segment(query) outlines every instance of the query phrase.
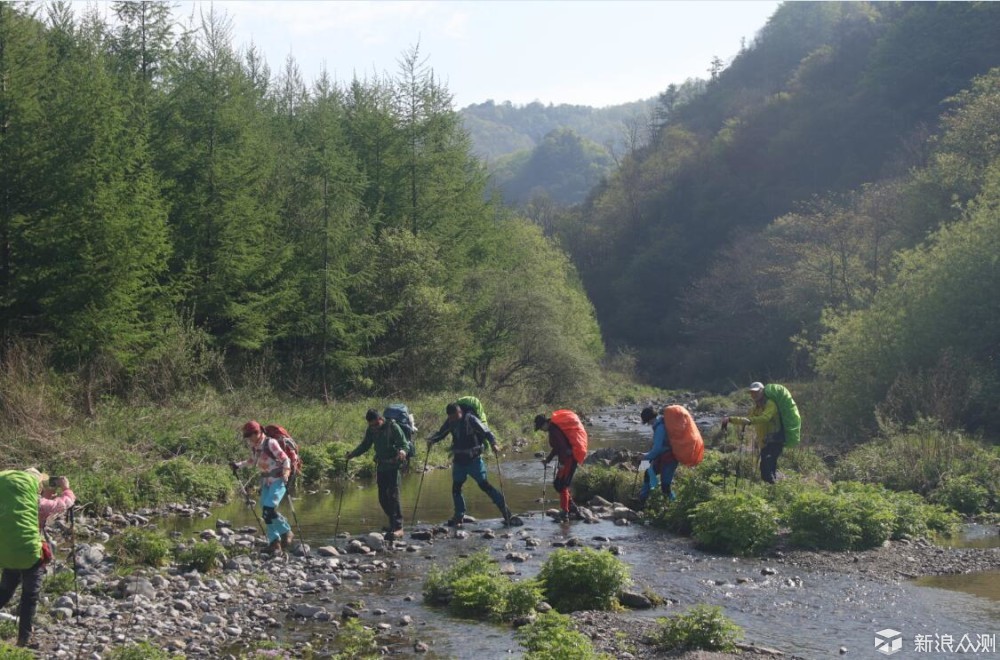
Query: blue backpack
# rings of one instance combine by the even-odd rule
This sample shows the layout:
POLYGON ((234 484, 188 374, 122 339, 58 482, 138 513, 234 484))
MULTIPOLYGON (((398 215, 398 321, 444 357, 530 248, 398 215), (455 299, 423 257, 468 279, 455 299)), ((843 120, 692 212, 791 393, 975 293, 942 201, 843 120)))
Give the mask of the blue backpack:
POLYGON ((402 403, 394 403, 386 407, 383 412, 383 417, 387 420, 393 421, 402 429, 407 445, 406 449, 407 461, 415 455, 415 446, 412 438, 417 429, 413 417, 410 413, 407 406, 402 403))

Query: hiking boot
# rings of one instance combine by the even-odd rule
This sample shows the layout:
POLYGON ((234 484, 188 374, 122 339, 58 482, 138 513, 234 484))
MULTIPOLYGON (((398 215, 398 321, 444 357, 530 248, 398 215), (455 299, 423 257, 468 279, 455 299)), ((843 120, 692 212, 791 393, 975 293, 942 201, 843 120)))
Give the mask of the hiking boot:
POLYGON ((464 523, 464 516, 460 517, 456 516, 448 520, 445 524, 449 527, 462 528, 464 523))
POLYGON ((404 536, 404 531, 401 527, 400 529, 392 530, 388 535, 393 539, 402 539, 404 536))
POLYGON ((570 513, 567 511, 562 511, 559 515, 558 522, 565 523, 569 522, 570 518, 570 513))
POLYGON ((503 517, 504 525, 510 527, 522 526, 523 522, 518 516, 513 515, 509 508, 505 508, 502 512, 503 517))
POLYGON ((292 540, 294 539, 294 533, 290 530, 280 536, 279 540, 282 550, 287 550, 290 548, 292 540))
POLYGON ((269 543, 261 552, 261 554, 266 555, 274 556, 278 555, 283 554, 283 550, 281 546, 281 542, 280 538, 269 543))

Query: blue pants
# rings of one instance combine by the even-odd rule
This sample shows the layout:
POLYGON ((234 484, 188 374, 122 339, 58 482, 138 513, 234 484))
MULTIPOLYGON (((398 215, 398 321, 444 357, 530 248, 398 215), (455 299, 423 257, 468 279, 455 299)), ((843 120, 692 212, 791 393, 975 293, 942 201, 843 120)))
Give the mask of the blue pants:
POLYGON ((658 480, 662 492, 672 500, 676 499, 670 487, 678 464, 676 460, 662 462, 656 461, 648 468, 644 477, 642 489, 640 490, 639 499, 644 502, 647 499, 651 489, 656 487, 658 480), (659 465, 659 473, 657 473, 656 466, 659 465))
POLYGON ((477 484, 490 498, 504 515, 506 508, 505 500, 502 494, 488 482, 485 462, 481 456, 472 460, 469 464, 461 465, 453 462, 453 484, 452 491, 455 514, 455 519, 465 516, 466 506, 462 491, 462 487, 467 478, 472 478, 477 484))
POLYGON ((262 485, 260 496, 260 503, 267 532, 267 538, 269 542, 274 542, 291 529, 287 521, 281 514, 277 512, 277 508, 286 492, 286 484, 279 479, 268 485, 262 485))

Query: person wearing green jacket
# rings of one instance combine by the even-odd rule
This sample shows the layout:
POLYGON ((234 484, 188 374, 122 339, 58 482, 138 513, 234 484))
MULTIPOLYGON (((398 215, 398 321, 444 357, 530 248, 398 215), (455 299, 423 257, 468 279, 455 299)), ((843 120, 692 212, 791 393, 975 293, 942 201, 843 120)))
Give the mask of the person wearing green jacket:
POLYGON ((732 423, 744 426, 752 425, 756 433, 760 454, 760 472, 762 480, 767 483, 775 484, 777 473, 777 461, 784 448, 786 438, 780 414, 776 403, 765 395, 765 386, 760 382, 753 382, 748 389, 754 405, 747 417, 727 417, 723 423, 732 423))
POLYGON ((389 524, 385 531, 393 538, 401 538, 403 534, 403 518, 400 501, 400 473, 406 461, 407 442, 403 431, 397 423, 391 420, 386 420, 376 409, 369 409, 366 414, 367 429, 363 441, 346 456, 348 460, 363 455, 374 445, 379 504, 389 519, 389 524))
POLYGON ((0 579, 0 608, 4 607, 13 597, 16 589, 20 585, 21 593, 18 615, 19 619, 17 645, 23 648, 30 645, 33 622, 45 572, 45 564, 52 556, 43 542, 39 521, 39 500, 42 486, 48 481, 48 477, 34 470, 7 470, 0 472, 0 538, 4 539, 0 545, 0 566, 3 570, 0 579))

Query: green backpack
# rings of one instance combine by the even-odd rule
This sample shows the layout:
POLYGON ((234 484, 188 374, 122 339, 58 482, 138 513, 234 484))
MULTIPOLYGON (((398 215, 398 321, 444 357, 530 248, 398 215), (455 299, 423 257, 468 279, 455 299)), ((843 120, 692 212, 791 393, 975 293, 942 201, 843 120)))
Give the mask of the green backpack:
POLYGON ((485 411, 481 402, 479 399, 470 395, 457 399, 455 403, 460 406, 464 412, 470 412, 474 415, 486 426, 488 426, 488 422, 485 411))
POLYGON ((778 409, 785 435, 785 446, 793 447, 799 444, 801 439, 801 418, 796 404, 789 390, 781 384, 767 384, 764 389, 765 396, 770 400, 774 401, 778 409))
POLYGON ((25 570, 33 567, 42 558, 42 541, 39 525, 39 483, 33 476, 23 471, 8 470, 0 472, 0 523, 0 539, 4 539, 0 546, 0 568, 25 570))

